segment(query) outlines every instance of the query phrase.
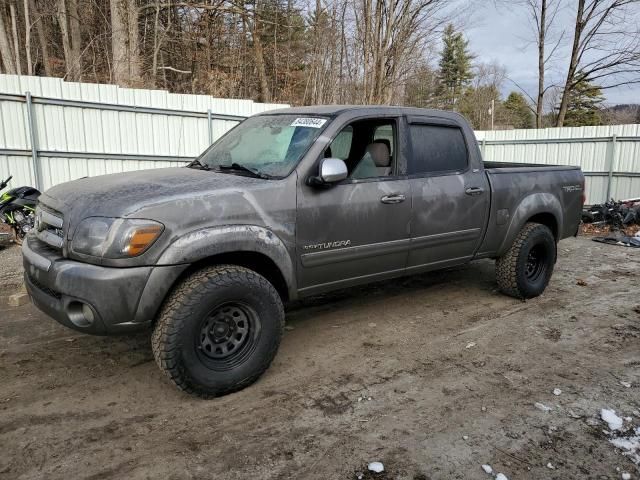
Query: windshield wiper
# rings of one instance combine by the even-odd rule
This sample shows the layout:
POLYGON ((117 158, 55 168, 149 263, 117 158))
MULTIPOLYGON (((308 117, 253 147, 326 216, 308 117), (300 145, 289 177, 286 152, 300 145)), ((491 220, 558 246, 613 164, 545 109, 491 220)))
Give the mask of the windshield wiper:
POLYGON ((205 170, 210 170, 210 169, 209 165, 201 163, 198 159, 195 159, 189 163, 186 167, 189 168, 195 168, 205 170))
POLYGON ((224 170, 233 170, 245 172, 250 173, 253 177, 264 179, 268 179, 272 178, 272 176, 259 171, 259 170, 243 165, 234 162, 229 165, 218 165, 219 169, 224 170))

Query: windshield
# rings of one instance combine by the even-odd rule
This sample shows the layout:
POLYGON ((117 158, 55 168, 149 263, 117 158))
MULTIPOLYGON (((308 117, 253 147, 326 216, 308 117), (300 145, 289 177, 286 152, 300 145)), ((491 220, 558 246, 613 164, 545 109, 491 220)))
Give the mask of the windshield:
POLYGON ((319 117, 305 117, 297 115, 284 114, 251 117, 241 123, 216 142, 198 159, 200 163, 214 170, 237 171, 248 169, 270 177, 284 177, 290 173, 310 146, 326 126, 328 119, 319 117))

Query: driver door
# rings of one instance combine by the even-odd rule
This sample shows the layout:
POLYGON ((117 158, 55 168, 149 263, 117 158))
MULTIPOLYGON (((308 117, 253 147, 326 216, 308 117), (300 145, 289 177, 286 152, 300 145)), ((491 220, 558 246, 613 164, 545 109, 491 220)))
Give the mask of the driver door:
POLYGON ((324 153, 324 157, 341 158, 347 165, 350 173, 349 178, 328 188, 319 188, 303 185, 297 199, 297 230, 296 234, 298 282, 300 293, 306 295, 400 275, 405 271, 410 240, 409 227, 411 212, 410 186, 408 180, 400 176, 398 165, 397 138, 399 122, 396 118, 360 120, 345 126, 334 138, 324 153), (369 152, 379 155, 373 159, 369 152), (388 166, 385 154, 388 150, 388 166))

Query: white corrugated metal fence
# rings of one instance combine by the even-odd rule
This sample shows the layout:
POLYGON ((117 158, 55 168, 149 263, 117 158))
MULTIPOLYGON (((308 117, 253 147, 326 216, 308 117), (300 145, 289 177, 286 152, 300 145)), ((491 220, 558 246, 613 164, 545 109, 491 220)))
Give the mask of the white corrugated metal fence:
POLYGON ((484 159, 489 161, 506 162, 536 163, 556 165, 575 165, 581 167, 586 178, 587 204, 600 203, 609 198, 619 199, 640 198, 640 124, 629 125, 551 128, 534 130, 528 129, 493 131, 475 131, 484 159))
MULTIPOLYGON (((180 165, 201 153, 209 144, 242 119, 253 114, 287 105, 256 103, 250 100, 219 99, 203 95, 174 94, 159 90, 127 89, 111 85, 65 82, 58 78, 0 75, 0 177, 5 178, 11 173, 14 177, 11 185, 35 185, 42 189, 77 178, 132 170, 180 165)), ((485 160, 508 162, 580 165, 587 178, 587 203, 599 203, 610 197, 618 199, 640 197, 640 125, 613 126, 496 131, 476 131, 485 160)))
POLYGON ((158 90, 130 89, 109 85, 67 82, 54 78, 7 75, 0 75, 0 177, 5 178, 11 173, 14 177, 11 185, 38 185, 42 190, 59 183, 82 177, 140 169, 181 165, 201 153, 210 143, 247 116, 288 105, 256 103, 250 100, 220 99, 203 95, 174 94, 158 90))

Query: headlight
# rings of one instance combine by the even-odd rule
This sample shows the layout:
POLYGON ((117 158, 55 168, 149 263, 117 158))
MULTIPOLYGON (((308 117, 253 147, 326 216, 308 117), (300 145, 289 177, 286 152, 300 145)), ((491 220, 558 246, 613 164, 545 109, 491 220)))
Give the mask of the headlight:
POLYGON ((90 217, 83 220, 79 225, 73 237, 71 249, 76 253, 113 259, 134 257, 143 253, 155 242, 165 228, 161 223, 150 220, 140 219, 125 219, 102 217, 90 217))

